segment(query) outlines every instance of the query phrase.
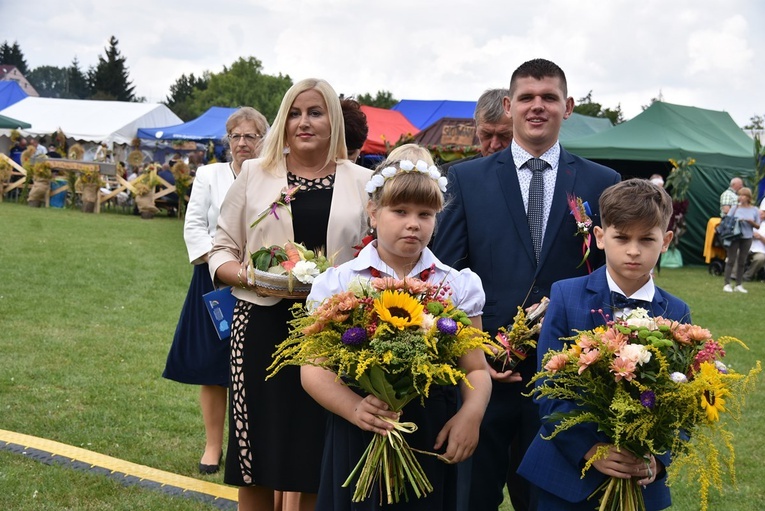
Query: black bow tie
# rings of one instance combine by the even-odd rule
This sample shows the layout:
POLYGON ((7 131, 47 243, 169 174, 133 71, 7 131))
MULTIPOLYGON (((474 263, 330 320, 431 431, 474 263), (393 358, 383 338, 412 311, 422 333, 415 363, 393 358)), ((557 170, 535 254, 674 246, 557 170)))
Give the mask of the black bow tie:
POLYGON ((625 297, 623 294, 613 291, 611 293, 611 300, 613 309, 622 309, 629 308, 631 309, 642 308, 646 310, 650 310, 651 302, 644 300, 634 299, 625 297))

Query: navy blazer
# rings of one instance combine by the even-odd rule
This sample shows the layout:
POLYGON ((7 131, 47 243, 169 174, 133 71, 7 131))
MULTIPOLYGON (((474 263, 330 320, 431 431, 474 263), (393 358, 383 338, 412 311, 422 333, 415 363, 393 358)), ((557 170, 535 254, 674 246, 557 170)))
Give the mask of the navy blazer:
MULTIPOLYGON (((549 436, 555 428, 555 423, 543 422, 540 431, 527 451, 517 472, 540 488, 570 502, 583 502, 607 477, 593 468, 588 470, 584 479, 580 478, 586 452, 597 442, 610 442, 593 424, 581 424, 557 435, 552 440, 544 440, 541 436, 549 436)), ((610 293, 604 265, 589 276, 565 280, 553 285, 549 305, 540 335, 537 354, 537 369, 541 368, 541 361, 547 351, 564 349, 569 342, 560 339, 575 335, 575 330, 590 330, 606 323, 605 314, 613 318, 610 300, 610 293)), ((683 322, 690 322, 690 310, 686 303, 656 286, 654 298, 650 306, 649 314, 683 322)), ((643 492, 647 509, 663 509, 671 504, 669 489, 665 486, 666 476, 665 472, 662 478, 647 486, 643 492)), ((542 418, 556 411, 570 410, 575 406, 573 402, 541 398, 539 402, 539 411, 542 418)), ((670 454, 656 456, 667 467, 670 461, 670 454)))
MULTIPOLYGON (((602 190, 620 181, 620 175, 611 169, 576 156, 561 148, 559 164, 551 209, 538 265, 536 261, 515 165, 513 161, 511 147, 492 155, 458 164, 450 169, 446 209, 440 214, 432 249, 437 257, 446 264, 458 269, 469 268, 481 277, 487 300, 482 319, 484 329, 493 334, 499 327, 511 324, 519 305, 530 306, 549 294, 551 286, 555 281, 588 274, 586 265, 576 268, 582 258, 582 237, 577 235, 576 223, 568 208, 567 194, 573 194, 588 202, 596 225, 600 223, 598 202, 602 190)), ((604 263, 603 253, 596 246, 593 235, 589 260, 594 269, 604 263)), ((530 358, 519 367, 523 375, 533 373, 534 365, 530 358)))

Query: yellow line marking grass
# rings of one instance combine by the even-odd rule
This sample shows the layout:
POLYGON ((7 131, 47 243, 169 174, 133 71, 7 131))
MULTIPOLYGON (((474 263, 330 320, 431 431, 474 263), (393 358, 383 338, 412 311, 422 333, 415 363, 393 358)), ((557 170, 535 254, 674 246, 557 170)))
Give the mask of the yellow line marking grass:
POLYGON ((30 448, 38 449, 66 459, 79 461, 115 472, 119 472, 142 479, 201 493, 218 498, 237 501, 238 489, 160 470, 98 453, 77 447, 50 440, 0 429, 0 441, 21 445, 30 448))

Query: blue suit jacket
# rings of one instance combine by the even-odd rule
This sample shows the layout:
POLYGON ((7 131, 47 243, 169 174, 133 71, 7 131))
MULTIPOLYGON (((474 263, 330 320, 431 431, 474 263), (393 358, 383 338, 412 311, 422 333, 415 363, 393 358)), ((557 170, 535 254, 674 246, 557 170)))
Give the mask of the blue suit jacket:
MULTIPOLYGON (((492 334, 500 327, 511 323, 519 305, 532 305, 548 294, 554 281, 587 274, 586 264, 576 268, 582 258, 582 237, 575 235, 577 228, 567 204, 567 193, 576 195, 589 203, 595 224, 600 224, 598 202, 602 190, 620 181, 619 174, 608 168, 573 155, 561 148, 561 152, 552 205, 538 266, 534 256, 532 242, 511 147, 489 156, 456 165, 449 170, 448 203, 439 220, 432 250, 441 261, 457 269, 470 268, 481 277, 487 300, 482 317, 483 327, 492 334)), ((594 269, 604 263, 603 252, 596 248, 593 237, 590 263, 594 269)), ((531 356, 518 368, 528 376, 534 372, 534 363, 531 356)))
MULTIPOLYGON (((543 422, 540 431, 527 451, 519 468, 518 473, 544 490, 570 502, 583 502, 607 477, 593 468, 588 470, 584 479, 580 478, 586 452, 597 442, 610 442, 593 424, 582 424, 559 434, 551 440, 544 440, 541 436, 548 436, 553 432, 555 424, 543 422)), ((559 339, 575 335, 574 330, 590 330, 605 323, 605 313, 613 318, 610 301, 610 292, 606 276, 606 268, 602 267, 585 277, 564 280, 553 285, 550 304, 546 314, 539 340, 537 358, 537 368, 541 367, 542 358, 548 350, 563 350, 567 343, 559 339), (602 308, 602 313, 592 312, 602 308)), ((690 310, 683 301, 657 287, 648 314, 684 322, 690 322, 690 310)), ((648 510, 668 507, 671 503, 664 476, 649 486, 643 492, 648 510)), ((544 417, 556 411, 566 411, 574 407, 573 403, 567 401, 539 399, 540 416, 544 417)), ((670 454, 656 457, 667 467, 670 461, 670 454)))

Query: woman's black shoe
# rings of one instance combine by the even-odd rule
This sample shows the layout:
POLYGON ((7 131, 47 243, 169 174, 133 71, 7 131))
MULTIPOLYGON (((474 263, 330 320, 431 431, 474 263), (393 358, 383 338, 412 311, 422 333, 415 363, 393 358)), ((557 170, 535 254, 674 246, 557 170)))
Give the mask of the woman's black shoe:
POLYGON ((222 452, 218 464, 210 465, 199 463, 198 469, 200 474, 210 475, 217 473, 220 469, 220 464, 222 460, 222 452))

